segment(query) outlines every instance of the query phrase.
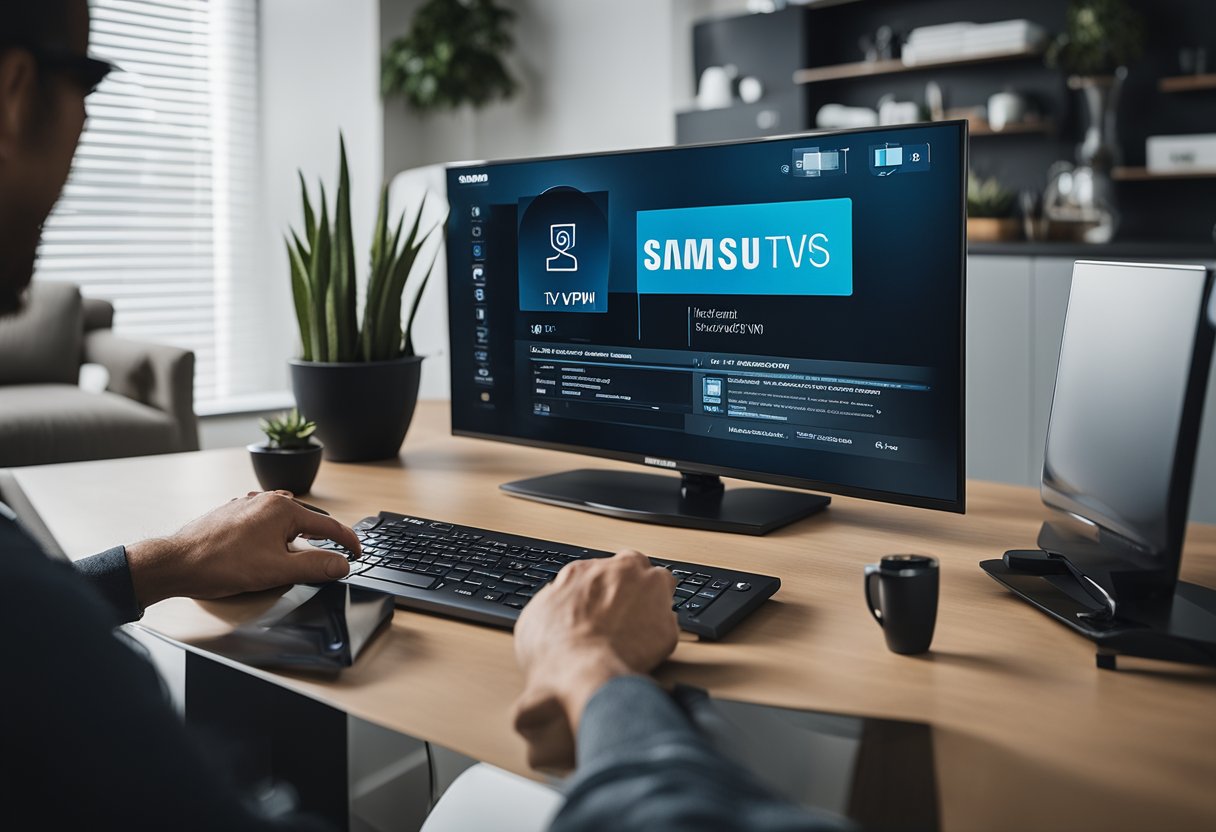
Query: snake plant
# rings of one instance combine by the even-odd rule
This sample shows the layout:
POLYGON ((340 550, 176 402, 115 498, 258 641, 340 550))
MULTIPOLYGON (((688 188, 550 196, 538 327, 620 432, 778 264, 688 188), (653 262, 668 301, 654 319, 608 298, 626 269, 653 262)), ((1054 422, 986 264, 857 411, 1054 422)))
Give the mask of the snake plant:
POLYGON ((302 172, 300 176, 304 221, 303 236, 293 229, 286 241, 294 303, 305 361, 350 363, 391 360, 415 354, 410 333, 420 300, 435 265, 434 255, 426 268, 419 268, 408 314, 402 319, 403 298, 419 253, 431 235, 442 228, 442 220, 420 234, 426 198, 419 204, 407 234, 403 238, 407 212, 403 212, 390 233, 387 183, 381 190, 360 327, 357 306, 357 282, 351 222, 349 173, 344 141, 341 137, 338 193, 331 218, 324 185, 320 184, 319 217, 315 211, 302 172))

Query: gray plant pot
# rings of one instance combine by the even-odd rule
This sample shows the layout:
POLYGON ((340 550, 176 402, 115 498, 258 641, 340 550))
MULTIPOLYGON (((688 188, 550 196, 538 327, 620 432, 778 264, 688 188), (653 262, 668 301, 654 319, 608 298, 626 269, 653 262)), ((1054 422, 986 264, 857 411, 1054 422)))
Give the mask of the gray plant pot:
POLYGON ((356 363, 334 363, 290 361, 293 389, 298 407, 303 415, 317 424, 316 435, 324 446, 324 456, 328 461, 357 462, 387 459, 397 456, 412 419, 418 395, 422 356, 410 356, 389 361, 356 363))
POLYGON ((311 488, 322 459, 322 446, 316 445, 301 449, 290 449, 272 448, 265 445, 252 444, 247 446, 256 476, 263 490, 270 491, 282 489, 297 495, 307 494, 311 488))

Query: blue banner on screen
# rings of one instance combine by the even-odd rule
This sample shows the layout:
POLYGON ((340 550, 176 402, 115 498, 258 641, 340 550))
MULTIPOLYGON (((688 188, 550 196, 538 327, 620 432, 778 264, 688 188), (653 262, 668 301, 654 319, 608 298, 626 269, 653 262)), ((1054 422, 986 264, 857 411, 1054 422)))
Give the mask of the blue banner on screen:
POLYGON ((847 197, 817 200, 637 211, 637 285, 639 294, 850 296, 853 290, 852 200, 847 197))

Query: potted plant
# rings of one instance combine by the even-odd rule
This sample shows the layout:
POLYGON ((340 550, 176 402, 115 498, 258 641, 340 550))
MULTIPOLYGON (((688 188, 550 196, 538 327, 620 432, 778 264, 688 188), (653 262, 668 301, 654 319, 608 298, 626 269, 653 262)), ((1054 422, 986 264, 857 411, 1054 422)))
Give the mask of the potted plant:
POLYGON ((967 197, 967 236, 970 241, 999 241, 1015 239, 1019 232, 1018 221, 1011 215, 1015 199, 1014 194, 1003 186, 994 178, 982 179, 972 172, 968 176, 967 197))
POLYGON ((517 90, 518 84, 503 62, 503 55, 513 47, 513 39, 507 27, 515 17, 515 12, 490 0, 427 0, 416 13, 409 31, 392 42, 383 56, 381 78, 383 96, 402 95, 411 106, 420 112, 467 107, 481 107, 495 99, 509 99, 517 90))
POLYGON ((264 445, 252 444, 248 446, 255 473, 262 488, 268 491, 283 489, 296 494, 308 494, 321 463, 322 446, 313 440, 316 424, 303 418, 297 408, 268 420, 260 420, 259 426, 269 440, 264 445))
POLYGON ((299 409, 315 423, 328 460, 355 462, 396 457, 411 421, 417 398, 422 357, 415 354, 411 331, 421 298, 434 266, 435 256, 425 268, 414 269, 420 251, 443 221, 421 233, 424 198, 405 234, 405 213, 390 227, 387 183, 382 189, 372 243, 361 325, 358 318, 355 255, 351 226, 349 175, 344 142, 340 142, 339 186, 332 223, 323 184, 320 189, 320 214, 315 214, 302 173, 301 184, 305 227, 303 236, 292 231, 287 243, 293 298, 302 346, 301 358, 290 362, 293 389, 299 409), (402 319, 404 295, 409 284, 415 284, 407 315, 402 319))

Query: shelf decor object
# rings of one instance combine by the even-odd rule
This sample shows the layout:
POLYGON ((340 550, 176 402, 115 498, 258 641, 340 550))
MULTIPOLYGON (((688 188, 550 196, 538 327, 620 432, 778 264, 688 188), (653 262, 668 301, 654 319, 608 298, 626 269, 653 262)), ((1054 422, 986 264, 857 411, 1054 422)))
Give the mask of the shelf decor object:
POLYGON ((1116 137, 1117 106, 1129 65, 1143 55, 1143 20, 1122 0, 1073 0, 1069 8, 1067 29, 1048 47, 1047 63, 1069 74, 1068 87, 1081 93, 1087 115, 1087 125, 1082 143, 1077 147, 1076 166, 1061 161, 1052 166, 1044 199, 1044 214, 1054 229, 1068 229, 1065 233, 1089 243, 1109 243, 1118 229, 1120 218, 1112 176, 1121 159, 1116 137))
POLYGON ((1015 195, 994 178, 982 179, 973 172, 968 175, 967 192, 967 237, 970 242, 997 242, 1014 240, 1019 236, 1020 224, 1013 214, 1015 195))

